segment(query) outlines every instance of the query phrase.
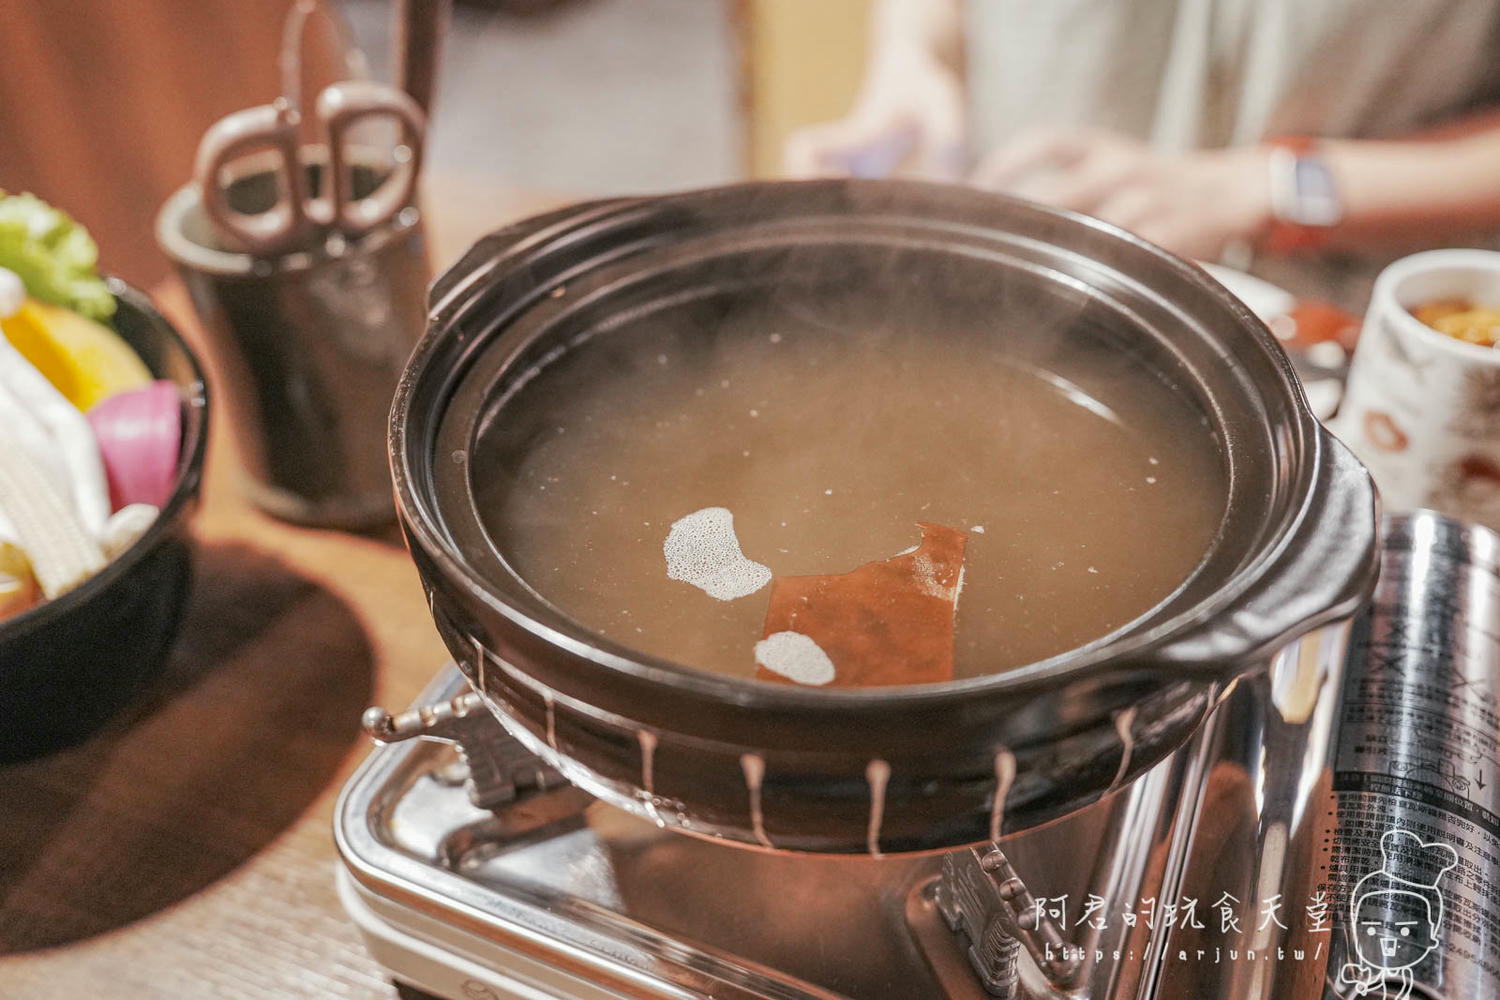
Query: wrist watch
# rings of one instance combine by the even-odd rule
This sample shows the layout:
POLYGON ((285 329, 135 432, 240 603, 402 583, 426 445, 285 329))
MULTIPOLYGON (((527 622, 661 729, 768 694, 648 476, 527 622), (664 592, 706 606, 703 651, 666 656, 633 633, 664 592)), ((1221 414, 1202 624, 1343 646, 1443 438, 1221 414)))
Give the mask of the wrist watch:
POLYGON ((1272 221, 1266 237, 1266 248, 1278 252, 1317 248, 1326 242, 1328 231, 1343 219, 1343 205, 1335 178, 1320 150, 1317 140, 1309 137, 1279 137, 1269 140, 1270 202, 1272 221))

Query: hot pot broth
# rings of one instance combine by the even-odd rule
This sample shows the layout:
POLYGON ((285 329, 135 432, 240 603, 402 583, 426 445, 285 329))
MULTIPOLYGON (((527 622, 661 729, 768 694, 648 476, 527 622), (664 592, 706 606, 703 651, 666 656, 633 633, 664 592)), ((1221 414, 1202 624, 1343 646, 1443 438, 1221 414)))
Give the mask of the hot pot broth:
POLYGON ((1175 590, 1199 562, 1224 515, 1226 475, 1216 440, 1196 407, 1081 313, 1059 331, 1053 302, 1011 311, 1003 321, 974 316, 938 329, 907 300, 822 289, 819 296, 721 296, 640 315, 581 340, 515 388, 486 416, 468 463, 476 502, 496 551, 541 597, 584 626, 633 649, 727 675, 753 676, 772 587, 724 601, 669 575, 663 547, 674 522, 705 508, 728 508, 743 555, 778 576, 844 573, 913 548, 926 522, 964 531, 963 577, 953 634, 953 674, 968 677, 1002 671, 1078 647, 1139 617, 1175 590))

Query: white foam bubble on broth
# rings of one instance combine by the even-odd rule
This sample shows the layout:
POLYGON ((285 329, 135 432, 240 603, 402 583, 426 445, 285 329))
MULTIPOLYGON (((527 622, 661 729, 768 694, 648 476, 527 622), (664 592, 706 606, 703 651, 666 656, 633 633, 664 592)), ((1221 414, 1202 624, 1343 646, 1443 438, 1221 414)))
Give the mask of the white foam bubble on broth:
POLYGON ((743 553, 734 529, 732 512, 725 507, 707 507, 684 516, 673 524, 663 545, 668 577, 691 584, 717 600, 728 601, 752 595, 770 582, 772 574, 769 568, 746 557, 743 553))
POLYGON ((780 631, 756 643, 754 648, 757 664, 796 683, 812 686, 821 686, 831 683, 835 677, 835 667, 825 651, 809 636, 793 631, 780 631))

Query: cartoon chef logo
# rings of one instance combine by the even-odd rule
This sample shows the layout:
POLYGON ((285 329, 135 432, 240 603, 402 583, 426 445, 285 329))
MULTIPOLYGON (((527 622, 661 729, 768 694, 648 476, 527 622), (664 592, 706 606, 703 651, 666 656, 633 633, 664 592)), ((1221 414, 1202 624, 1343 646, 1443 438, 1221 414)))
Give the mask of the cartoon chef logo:
POLYGON ((1444 915, 1444 901, 1437 882, 1459 862, 1454 848, 1439 842, 1425 842, 1409 831, 1388 830, 1381 838, 1382 867, 1363 876, 1351 895, 1349 932, 1357 963, 1347 963, 1339 973, 1340 982, 1354 987, 1352 996, 1405 1000, 1413 994, 1413 968, 1440 944, 1438 934, 1444 915))

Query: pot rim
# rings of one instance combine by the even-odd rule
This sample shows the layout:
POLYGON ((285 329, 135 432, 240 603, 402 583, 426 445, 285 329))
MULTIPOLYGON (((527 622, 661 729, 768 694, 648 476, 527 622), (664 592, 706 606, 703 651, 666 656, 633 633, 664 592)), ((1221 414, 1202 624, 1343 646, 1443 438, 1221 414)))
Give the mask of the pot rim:
MULTIPOLYGON (((1363 573, 1355 573, 1336 596, 1316 611, 1261 634, 1241 635, 1242 644, 1173 652, 1173 642, 1191 634, 1196 623, 1219 616, 1264 584, 1318 512, 1317 480, 1331 472, 1342 449, 1314 417, 1289 360, 1271 332, 1242 303, 1201 268, 1119 228, 1092 217, 967 189, 966 195, 1025 207, 1026 211, 1065 220, 1124 243, 1170 271, 1166 279, 1186 283, 1215 300, 1226 316, 1246 328, 1283 380, 1290 412, 1291 451, 1301 456, 1291 495, 1300 499, 1263 528, 1269 539, 1210 596, 1141 631, 1129 631, 1132 622, 1087 644, 1004 671, 942 682, 862 688, 807 688, 715 673, 631 649, 590 630, 559 611, 558 618, 579 631, 572 633, 503 599, 444 536, 436 506, 416 486, 424 478, 412 459, 407 423, 415 392, 426 377, 436 350, 453 334, 452 321, 474 298, 498 253, 483 240, 433 285, 428 329, 416 346, 395 394, 391 413, 389 451, 398 510, 409 541, 466 597, 538 641, 578 660, 640 681, 731 704, 789 711, 869 710, 937 704, 984 694, 1016 694, 1105 672, 1130 673, 1167 665, 1209 679, 1233 676, 1244 661, 1296 635, 1353 612, 1373 584, 1377 555, 1373 517, 1363 573)), ((666 195, 586 203, 539 216, 511 249, 536 249, 585 222, 600 222, 637 207, 715 193, 752 195, 771 187, 853 186, 864 190, 878 186, 919 196, 955 186, 919 181, 836 181, 752 182, 666 195)), ((527 227, 525 222, 492 235, 499 240, 527 227)), ((1204 557, 1219 543, 1216 534, 1204 557)))

